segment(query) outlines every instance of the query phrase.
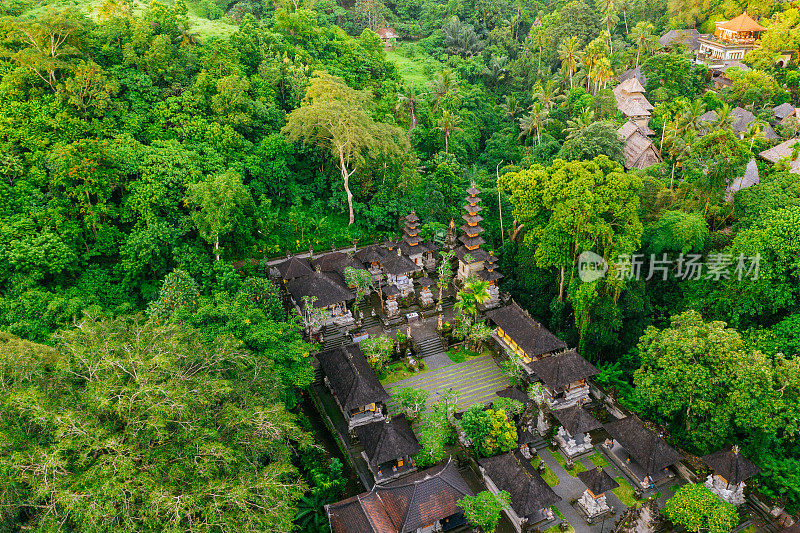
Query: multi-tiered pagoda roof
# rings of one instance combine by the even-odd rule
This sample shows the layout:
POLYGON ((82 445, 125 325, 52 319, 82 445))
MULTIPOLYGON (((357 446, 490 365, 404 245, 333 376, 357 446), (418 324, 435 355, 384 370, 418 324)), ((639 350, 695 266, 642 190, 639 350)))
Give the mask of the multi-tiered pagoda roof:
POLYGON ((462 261, 468 263, 473 263, 485 260, 488 254, 479 247, 485 242, 481 235, 485 230, 479 225, 483 219, 479 214, 482 209, 480 205, 481 199, 477 196, 480 192, 475 186, 474 181, 467 191, 468 195, 465 199, 464 210, 467 212, 462 217, 466 223, 459 228, 463 234, 458 239, 463 245, 456 250, 456 256, 462 261), (465 257, 472 259, 465 261, 465 257))
POLYGON ((404 219, 403 237, 399 243, 399 247, 405 255, 410 256, 421 254, 427 251, 435 250, 436 248, 432 243, 426 242, 419 235, 419 219, 413 210, 404 219))

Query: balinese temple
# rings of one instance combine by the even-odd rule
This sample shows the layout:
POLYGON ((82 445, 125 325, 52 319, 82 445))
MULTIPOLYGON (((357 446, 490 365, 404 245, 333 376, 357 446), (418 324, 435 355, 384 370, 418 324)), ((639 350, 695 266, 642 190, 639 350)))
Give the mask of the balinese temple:
POLYGON ((459 262, 457 277, 461 281, 483 270, 484 262, 489 256, 480 246, 486 242, 480 235, 485 231, 479 224, 483 219, 479 214, 482 209, 480 205, 481 199, 477 196, 480 192, 472 181, 471 187, 467 190, 468 195, 465 199, 466 203, 464 207, 466 214, 461 217, 466 221, 460 228, 463 233, 458 240, 463 244, 454 250, 459 262))
POLYGON ((731 448, 727 448, 706 456, 702 457, 703 462, 712 470, 705 483, 708 488, 723 500, 738 506, 745 502, 744 493, 745 481, 759 473, 760 469, 740 453, 737 445, 731 448))
POLYGON ((699 39, 699 45, 698 57, 711 63, 711 67, 720 66, 731 61, 741 61, 748 52, 758 47, 761 34, 765 29, 745 12, 732 20, 716 22, 716 27, 713 35, 701 35, 699 39))
POLYGON ((419 267, 435 268, 435 258, 434 253, 436 246, 426 242, 419 236, 419 219, 413 210, 404 219, 405 224, 403 230, 403 235, 402 240, 399 245, 404 254, 419 267))
POLYGON ((497 258, 492 251, 490 251, 485 262, 485 268, 478 273, 478 278, 489 283, 488 291, 489 293, 489 298, 483 305, 483 309, 491 309, 500 305, 500 295, 497 283, 503 276, 496 268, 497 258))
POLYGON ((620 486, 615 480, 600 467, 594 469, 578 473, 577 476, 584 484, 587 488, 581 497, 577 502, 578 509, 582 511, 590 524, 599 518, 610 513, 611 509, 607 503, 605 493, 620 486))

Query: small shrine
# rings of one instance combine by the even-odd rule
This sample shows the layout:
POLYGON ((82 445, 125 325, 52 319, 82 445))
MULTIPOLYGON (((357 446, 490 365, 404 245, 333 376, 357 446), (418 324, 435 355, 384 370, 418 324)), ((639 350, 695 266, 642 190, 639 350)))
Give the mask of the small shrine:
POLYGON ((394 285, 389 284, 382 289, 386 299, 385 306, 387 315, 390 319, 399 316, 399 306, 398 297, 400 294, 400 290, 394 285))
POLYGON ((493 309, 501 304, 499 289, 497 285, 498 281, 503 278, 502 274, 496 270, 497 258, 491 250, 485 262, 485 269, 478 273, 478 278, 489 283, 488 289, 489 297, 483 304, 483 309, 493 309))
POLYGON ((599 466, 594 469, 578 473, 577 476, 584 484, 587 488, 577 502, 577 507, 586 517, 588 522, 590 523, 599 518, 610 513, 611 509, 608 504, 605 493, 616 488, 620 485, 599 466))
POLYGON ((431 288, 434 283, 432 279, 426 276, 423 276, 417 280, 419 284, 420 288, 418 295, 418 297, 420 304, 423 308, 427 308, 432 307, 435 303, 431 288))
POLYGON ((742 505, 745 501, 744 495, 745 481, 759 473, 760 469, 740 453, 738 446, 734 446, 702 457, 703 462, 712 470, 705 483, 708 488, 724 501, 737 505, 742 505))
POLYGON ((568 459, 572 459, 580 455, 594 451, 593 446, 589 432, 602 427, 599 421, 581 407, 576 405, 574 406, 555 410, 551 412, 561 425, 555 437, 557 444, 568 459))

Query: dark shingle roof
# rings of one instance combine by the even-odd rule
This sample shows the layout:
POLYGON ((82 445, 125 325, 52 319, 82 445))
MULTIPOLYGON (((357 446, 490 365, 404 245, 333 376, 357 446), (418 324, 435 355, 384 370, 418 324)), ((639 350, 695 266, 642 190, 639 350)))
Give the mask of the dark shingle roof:
POLYGON ((361 261, 365 263, 378 262, 382 262, 387 252, 381 247, 377 245, 372 245, 359 250, 356 253, 356 257, 361 261))
POLYGON ((523 391, 517 387, 511 386, 496 392, 496 395, 500 397, 507 398, 519 401, 524 404, 530 403, 531 401, 527 394, 523 391))
POLYGON ((453 462, 449 461, 443 464, 384 485, 376 485, 372 491, 326 507, 333 533, 408 533, 462 511, 456 504, 462 497, 474 495, 453 462))
POLYGON ((604 424, 604 427, 611 437, 620 443, 625 449, 644 470, 646 474, 652 474, 677 462, 681 459, 681 455, 667 444, 666 442, 644 426, 640 420, 633 415, 604 424))
POLYGON ((329 274, 314 271, 311 275, 293 279, 287 283, 287 289, 297 303, 302 305, 302 300, 304 296, 317 297, 313 304, 315 308, 322 308, 342 302, 346 302, 354 299, 354 294, 349 290, 333 279, 329 274))
POLYGON ((392 253, 385 258, 383 262, 383 267, 388 274, 397 275, 408 274, 422 269, 419 266, 405 256, 392 253))
POLYGON ((468 253, 472 258, 471 264, 472 263, 483 261, 487 259, 489 254, 483 249, 479 248, 472 250, 467 249, 465 246, 460 246, 454 250, 455 256, 460 260, 466 262, 465 258, 468 253))
POLYGON ((527 365, 549 388, 558 389, 566 387, 570 384, 595 375, 600 371, 596 368, 573 349, 561 354, 542 358, 527 365))
POLYGON ((421 447, 408 422, 405 415, 400 415, 386 421, 380 421, 357 427, 354 430, 363 446, 370 464, 375 466, 402 458, 406 456, 412 456, 419 452, 421 447))
POLYGON ((477 273, 477 277, 485 281, 496 281, 503 278, 503 275, 499 272, 495 270, 491 271, 491 272, 487 270, 483 270, 477 273))
POLYGON ((603 426, 590 414, 579 406, 574 406, 552 411, 552 413, 568 433, 573 436, 590 432, 603 426))
POLYGON ((311 264, 322 272, 336 272, 343 275, 345 269, 349 267, 360 269, 364 268, 361 262, 353 256, 344 252, 330 252, 313 260, 311 264))
POLYGON ((774 115, 777 120, 782 120, 794 112, 795 108, 792 104, 787 102, 774 107, 773 108, 774 115))
POLYGON ((345 410, 361 407, 373 403, 384 402, 388 400, 389 396, 377 378, 374 372, 367 362, 360 348, 356 343, 347 346, 339 347, 321 352, 316 356, 324 373, 327 377, 331 387, 345 410))
POLYGON ((512 507, 519 516, 528 517, 532 516, 562 500, 547 484, 533 467, 529 465, 519 451, 515 451, 487 458, 483 458, 478 461, 498 489, 509 492, 512 507))
POLYGON ((670 30, 658 39, 659 45, 666 47, 675 44, 683 44, 687 49, 694 50, 698 50, 700 34, 697 29, 679 29, 675 30, 670 30))
POLYGON ((435 284, 436 282, 432 279, 426 276, 422 276, 416 280, 422 288, 423 287, 429 287, 435 284))
POLYGON ((397 288, 394 284, 385 285, 382 289, 383 294, 387 296, 395 296, 400 294, 401 292, 399 288, 397 288))
POLYGON ((721 476, 729 483, 737 484, 750 478, 760 472, 760 469, 740 453, 729 447, 702 457, 703 462, 709 466, 715 473, 721 476))
POLYGON ((618 487, 620 485, 612 478, 599 466, 594 469, 578 473, 577 476, 594 495, 599 495, 618 487))
POLYGON ((566 343, 551 333, 539 323, 527 315, 516 303, 489 311, 486 315, 521 347, 530 357, 537 357, 552 352, 567 349, 566 343))
POLYGON ((314 272, 307 260, 295 257, 292 257, 277 265, 277 269, 279 270, 282 279, 289 280, 299 277, 305 276, 314 272))
POLYGON ((482 237, 478 236, 471 237, 465 234, 466 235, 460 235, 458 239, 465 247, 480 246, 486 242, 482 237))

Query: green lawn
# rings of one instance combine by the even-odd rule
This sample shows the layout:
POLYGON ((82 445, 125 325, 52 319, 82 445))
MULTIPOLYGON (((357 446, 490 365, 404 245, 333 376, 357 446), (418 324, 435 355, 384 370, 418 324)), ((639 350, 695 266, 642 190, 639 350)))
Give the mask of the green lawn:
POLYGON ((599 452, 595 452, 589 459, 594 465, 603 468, 609 466, 607 459, 599 452))
POLYGON ((385 52, 388 60, 396 65, 398 72, 403 80, 408 83, 412 83, 416 86, 417 90, 423 90, 427 83, 432 80, 432 72, 429 65, 427 69, 425 64, 431 65, 423 60, 421 55, 419 58, 409 58, 395 50, 385 52))
POLYGON ((756 533, 757 529, 755 525, 751 525, 741 531, 740 533, 756 533))
MULTIPOLYGON (((559 484, 559 480, 557 475, 545 464, 544 467, 544 471, 541 476, 550 487, 554 487, 559 484)), ((541 462, 541 458, 538 456, 531 460, 531 463, 534 468, 538 468, 541 462)))
POLYGON ((587 471, 588 469, 579 461, 574 461, 572 469, 567 468, 566 464, 566 460, 558 450, 552 453, 552 454, 556 460, 571 476, 576 477, 579 472, 587 471))
POLYGON ((620 486, 612 491, 619 499, 622 503, 628 507, 632 507, 637 504, 640 500, 637 500, 635 496, 635 489, 622 477, 618 477, 614 479, 620 486))
POLYGON ((488 354, 488 350, 478 353, 471 350, 467 349, 462 346, 460 346, 447 352, 448 358, 454 363, 459 363, 478 357, 488 354))
POLYGON ((403 362, 395 362, 388 365, 386 368, 385 374, 379 379, 381 384, 385 385, 427 372, 428 369, 425 363, 421 363, 421 370, 415 373, 408 370, 403 362))
POLYGON ((552 526, 544 531, 544 533, 570 533, 574 533, 574 529, 571 525, 563 532, 560 528, 560 524, 555 524, 557 525, 552 526))

